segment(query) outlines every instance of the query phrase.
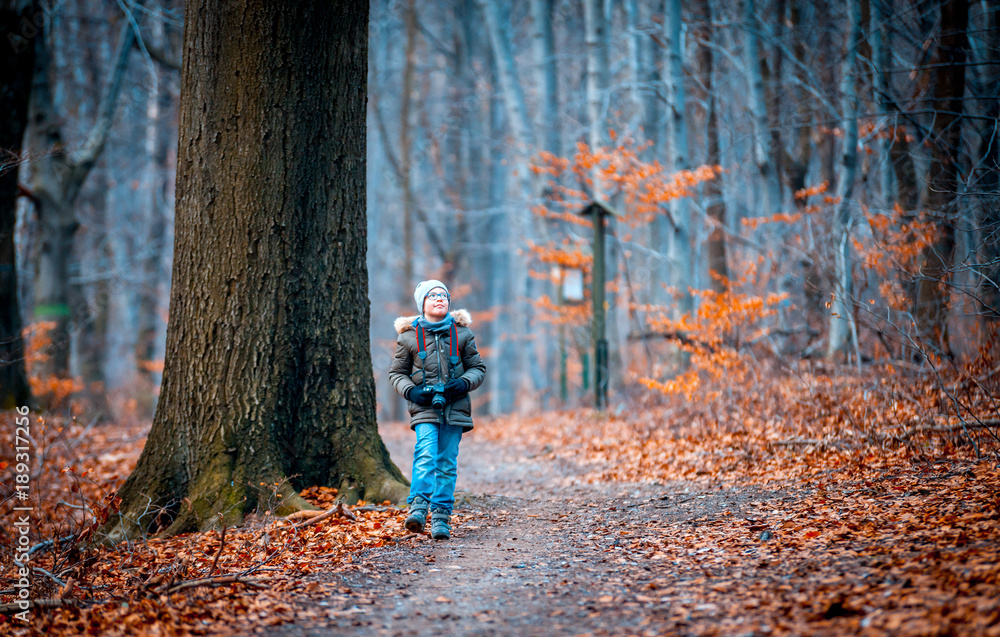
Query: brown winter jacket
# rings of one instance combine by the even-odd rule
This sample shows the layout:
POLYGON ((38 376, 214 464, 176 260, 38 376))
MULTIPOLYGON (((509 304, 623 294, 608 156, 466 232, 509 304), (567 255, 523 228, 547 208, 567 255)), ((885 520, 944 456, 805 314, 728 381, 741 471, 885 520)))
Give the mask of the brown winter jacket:
MULTIPOLYGON (((417 317, 400 317, 395 320, 395 328, 397 332, 397 345, 389 376, 394 389, 403 397, 410 388, 427 383, 431 385, 460 377, 468 381, 471 386, 470 391, 480 386, 485 378, 486 368, 477 350, 473 334, 469 327, 473 319, 467 310, 461 309, 450 312, 457 329, 459 364, 450 370, 449 358, 451 349, 450 332, 435 335, 425 331, 426 359, 420 360, 416 331, 413 324, 417 317)), ((465 432, 473 429, 470 397, 466 394, 445 408, 444 416, 448 424, 462 426, 465 432)), ((412 430, 417 424, 440 422, 441 415, 433 406, 424 407, 408 402, 412 430)))

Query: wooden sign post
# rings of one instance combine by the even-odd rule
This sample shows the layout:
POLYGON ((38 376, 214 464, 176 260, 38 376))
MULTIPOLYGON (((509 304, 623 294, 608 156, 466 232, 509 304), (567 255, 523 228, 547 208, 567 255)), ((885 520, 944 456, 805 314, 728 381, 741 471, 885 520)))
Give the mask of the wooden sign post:
POLYGON ((578 214, 592 217, 594 230, 593 244, 592 295, 593 304, 592 341, 594 348, 594 376, 595 408, 600 410, 607 407, 608 384, 608 343, 606 337, 606 328, 608 305, 605 296, 606 273, 605 268, 605 216, 618 216, 610 207, 595 200, 578 214))

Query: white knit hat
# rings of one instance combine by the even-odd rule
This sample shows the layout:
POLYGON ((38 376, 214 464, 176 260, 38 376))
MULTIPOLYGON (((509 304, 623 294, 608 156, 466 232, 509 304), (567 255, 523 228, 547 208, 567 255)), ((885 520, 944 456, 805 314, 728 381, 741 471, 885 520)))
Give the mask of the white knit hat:
MULTIPOLYGON (((427 280, 419 283, 416 287, 414 294, 414 298, 419 312, 423 315, 423 307, 425 299, 428 293, 435 288, 439 287, 445 290, 445 292, 450 294, 447 287, 443 282, 436 280, 427 280)), ((450 307, 450 300, 449 302, 449 309, 450 307)))

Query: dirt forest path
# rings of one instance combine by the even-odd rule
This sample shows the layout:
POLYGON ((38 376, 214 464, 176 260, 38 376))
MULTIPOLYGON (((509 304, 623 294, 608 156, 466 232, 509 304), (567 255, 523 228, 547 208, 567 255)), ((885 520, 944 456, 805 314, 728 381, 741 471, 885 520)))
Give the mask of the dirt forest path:
MULTIPOLYGON (((450 541, 432 541, 429 536, 408 534, 392 545, 370 549, 358 561, 365 565, 339 574, 315 574, 310 577, 326 584, 337 583, 340 594, 320 603, 319 621, 289 624, 273 629, 282 635, 364 634, 401 635, 610 635, 688 633, 762 634, 769 629, 750 620, 721 621, 722 605, 677 592, 663 596, 664 575, 649 540, 666 521, 702 523, 760 506, 761 494, 699 491, 684 482, 667 485, 618 483, 580 484, 581 467, 547 461, 535 450, 485 441, 474 432, 463 439, 460 455, 456 517, 450 541)), ((405 425, 390 425, 381 431, 394 460, 408 476, 413 437, 405 425)), ((711 557, 709 548, 691 560, 694 566, 711 557)), ((783 497, 778 493, 770 493, 768 499, 783 497)))

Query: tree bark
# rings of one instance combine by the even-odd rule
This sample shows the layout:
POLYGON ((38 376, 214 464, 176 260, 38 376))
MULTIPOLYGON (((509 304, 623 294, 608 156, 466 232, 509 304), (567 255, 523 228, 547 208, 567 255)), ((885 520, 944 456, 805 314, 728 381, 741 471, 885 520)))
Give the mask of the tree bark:
POLYGON ((964 103, 969 7, 968 0, 941 0, 940 5, 941 14, 939 43, 934 76, 934 107, 936 111, 932 126, 931 159, 927 177, 928 188, 927 207, 936 218, 938 235, 936 241, 923 252, 920 276, 917 285, 914 316, 918 333, 927 345, 935 348, 940 354, 951 355, 948 331, 948 288, 955 245, 955 231, 960 208, 958 196, 962 122, 964 103))
POLYGON ((32 398, 24 363, 25 352, 19 303, 15 232, 19 191, 18 182, 18 171, 21 161, 21 150, 27 121, 35 57, 35 47, 32 41, 35 17, 40 15, 36 0, 4 0, 0 5, 0 33, 3 37, 0 47, 0 411, 31 404, 32 398))
POLYGON ((177 190, 176 239, 164 379, 156 417, 138 465, 120 491, 121 516, 102 531, 110 541, 162 529, 168 534, 238 522, 256 507, 286 513, 309 506, 295 492, 308 484, 337 487, 343 500, 399 501, 406 496, 405 479, 392 463, 377 431, 369 333, 368 277, 366 267, 365 148, 368 6, 344 0, 304 0, 291 9, 261 0, 224 3, 214 0, 191 0, 186 6, 177 190))
POLYGON ((858 107, 855 66, 861 33, 861 21, 858 0, 847 0, 848 35, 841 74, 841 90, 844 133, 838 191, 839 202, 835 213, 833 236, 835 254, 833 299, 831 303, 827 357, 831 359, 845 354, 852 336, 856 351, 857 347, 854 319, 850 230, 852 226, 851 209, 857 163, 858 126, 857 121, 858 107))

